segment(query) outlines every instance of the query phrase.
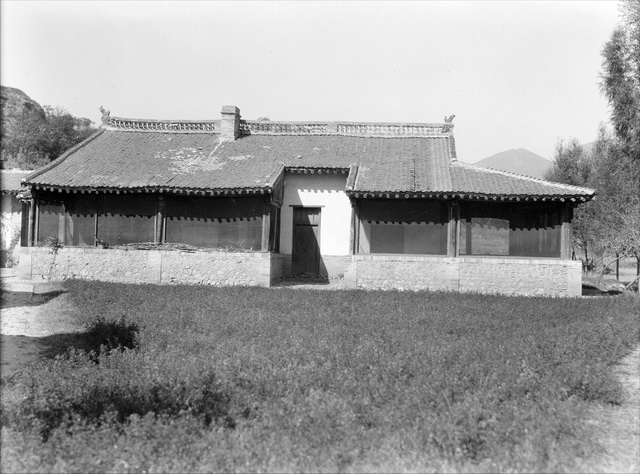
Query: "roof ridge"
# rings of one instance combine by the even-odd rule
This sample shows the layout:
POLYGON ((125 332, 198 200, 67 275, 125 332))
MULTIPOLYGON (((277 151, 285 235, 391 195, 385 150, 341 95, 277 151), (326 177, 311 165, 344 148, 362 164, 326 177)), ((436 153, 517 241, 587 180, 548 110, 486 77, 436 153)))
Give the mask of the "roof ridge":
MULTIPOLYGON (((311 135, 352 136, 372 138, 433 138, 452 137, 453 123, 381 122, 349 121, 263 121, 239 119, 239 135, 287 135, 304 136, 311 135)), ((103 126, 106 130, 117 131, 164 132, 185 133, 221 133, 221 120, 183 120, 161 119, 144 119, 117 117, 104 117, 103 126)))
POLYGON ((221 120, 183 120, 161 119, 144 119, 117 117, 107 116, 103 118, 103 125, 107 130, 140 131, 177 132, 193 132, 220 133, 221 127, 221 120))
POLYGON ((71 155, 92 141, 103 133, 104 133, 105 129, 100 129, 89 137, 68 150, 61 155, 56 159, 52 161, 48 164, 36 170, 29 174, 21 180, 23 183, 28 181, 34 178, 55 167, 65 160, 71 155))
POLYGON ((470 168, 478 171, 491 173, 514 177, 517 178, 538 183, 547 186, 558 186, 578 190, 589 193, 595 194, 596 190, 591 188, 561 183, 557 183, 539 178, 506 171, 487 167, 482 167, 471 164, 458 161, 452 161, 451 164, 452 165, 470 168))
POLYGON ((326 135, 375 137, 388 138, 414 137, 419 138, 447 137, 452 134, 453 124, 449 123, 422 123, 400 122, 367 122, 359 121, 355 122, 345 121, 272 121, 240 120, 239 126, 241 135, 263 134, 268 135, 326 135))

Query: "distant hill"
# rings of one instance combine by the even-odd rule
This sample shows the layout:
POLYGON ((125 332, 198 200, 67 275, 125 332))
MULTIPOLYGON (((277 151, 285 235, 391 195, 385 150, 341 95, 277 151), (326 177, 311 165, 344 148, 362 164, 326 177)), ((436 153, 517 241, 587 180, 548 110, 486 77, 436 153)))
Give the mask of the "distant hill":
POLYGON ((44 109, 35 101, 19 89, 4 86, 0 86, 0 118, 2 125, 3 136, 17 132, 18 122, 26 118, 30 119, 35 123, 46 123, 46 115, 44 109))
POLYGON ((0 145, 0 168, 5 169, 17 168, 24 169, 34 169, 48 163, 59 156, 65 151, 88 137, 96 130, 89 119, 74 117, 63 108, 57 107, 42 106, 22 91, 13 87, 0 86, 0 130, 2 138, 0 145))
POLYGON ((543 178, 544 173, 552 164, 552 162, 530 151, 521 148, 519 149, 514 149, 501 152, 478 161, 474 165, 487 168, 491 168, 515 173, 538 178, 543 178))

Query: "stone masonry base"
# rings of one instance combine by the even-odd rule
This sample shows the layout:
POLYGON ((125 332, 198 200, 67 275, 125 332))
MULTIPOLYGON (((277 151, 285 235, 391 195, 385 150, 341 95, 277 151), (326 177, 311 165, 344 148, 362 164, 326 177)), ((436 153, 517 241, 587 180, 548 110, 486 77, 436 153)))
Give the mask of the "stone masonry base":
POLYGON ((279 276, 278 268, 282 266, 280 256, 276 254, 257 252, 240 252, 236 253, 199 251, 195 252, 82 248, 61 248, 56 251, 47 247, 21 248, 22 253, 18 273, 19 279, 35 281, 57 281, 73 278, 132 283, 179 284, 192 284, 222 286, 270 286, 279 276))
POLYGON ((458 258, 394 255, 356 255, 355 259, 357 263, 356 287, 368 289, 433 290, 488 293, 512 295, 580 296, 582 291, 582 262, 556 259, 533 259, 506 257, 466 257, 458 258))
MULTIPOLYGON (((514 295, 581 296, 581 262, 556 259, 535 259, 500 257, 464 257, 458 258, 403 255, 356 255, 348 256, 323 257, 323 271, 329 278, 342 280, 342 288, 453 291, 514 295)), ((22 248, 18 275, 19 279, 37 282, 51 282, 74 278, 132 283, 178 284, 193 284, 219 286, 272 286, 282 277, 290 274, 291 260, 289 255, 257 252, 241 252, 235 253, 202 251, 192 252, 148 250, 128 250, 66 247, 55 251, 46 247, 22 248)))

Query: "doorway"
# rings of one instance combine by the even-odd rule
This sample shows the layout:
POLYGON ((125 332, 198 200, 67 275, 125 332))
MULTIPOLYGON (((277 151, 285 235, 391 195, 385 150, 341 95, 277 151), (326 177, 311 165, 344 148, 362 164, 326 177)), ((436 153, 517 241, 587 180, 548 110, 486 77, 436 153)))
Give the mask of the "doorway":
POLYGON ((319 275, 320 271, 320 236, 321 208, 301 208, 295 207, 293 211, 292 262, 291 273, 294 275, 302 274, 319 275))

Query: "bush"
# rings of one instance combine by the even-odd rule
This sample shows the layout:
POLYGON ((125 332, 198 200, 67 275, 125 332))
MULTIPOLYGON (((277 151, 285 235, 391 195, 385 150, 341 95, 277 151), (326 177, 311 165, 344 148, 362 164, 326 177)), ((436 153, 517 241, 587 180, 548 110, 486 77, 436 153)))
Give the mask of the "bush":
POLYGON ((140 417, 149 415, 173 418, 186 416, 194 418, 206 425, 220 421, 225 427, 234 427, 234 422, 228 413, 229 397, 225 394, 212 370, 186 374, 176 362, 158 357, 139 356, 132 351, 125 349, 121 352, 103 350, 96 360, 84 352, 72 351, 65 357, 60 357, 51 363, 43 363, 24 373, 22 381, 26 395, 18 405, 7 412, 6 423, 22 430, 38 430, 45 442, 54 429, 61 426, 67 428, 79 424, 127 424, 133 414, 140 417))
POLYGON ((137 348, 137 335, 139 331, 139 326, 135 323, 128 323, 125 318, 122 316, 114 321, 108 321, 101 317, 97 318, 90 326, 83 337, 89 351, 97 355, 105 351, 132 349, 137 348))

